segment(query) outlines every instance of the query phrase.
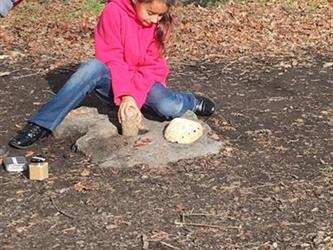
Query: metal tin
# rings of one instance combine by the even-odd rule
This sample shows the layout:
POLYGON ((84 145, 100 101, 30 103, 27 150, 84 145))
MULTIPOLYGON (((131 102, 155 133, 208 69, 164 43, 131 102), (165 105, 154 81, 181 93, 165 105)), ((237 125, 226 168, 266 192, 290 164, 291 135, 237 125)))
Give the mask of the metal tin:
POLYGON ((22 156, 17 156, 19 157, 8 157, 4 159, 4 163, 5 169, 9 172, 22 172, 27 170, 28 166, 28 162, 26 158, 22 156))

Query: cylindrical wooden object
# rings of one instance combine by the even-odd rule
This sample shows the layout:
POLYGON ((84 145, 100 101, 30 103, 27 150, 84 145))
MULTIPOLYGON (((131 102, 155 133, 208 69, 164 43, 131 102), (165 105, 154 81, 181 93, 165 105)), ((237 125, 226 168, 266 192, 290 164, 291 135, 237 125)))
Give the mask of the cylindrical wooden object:
POLYGON ((127 120, 121 122, 122 130, 122 135, 125 136, 137 136, 139 131, 136 123, 137 122, 136 117, 137 113, 135 108, 133 107, 129 107, 127 120))

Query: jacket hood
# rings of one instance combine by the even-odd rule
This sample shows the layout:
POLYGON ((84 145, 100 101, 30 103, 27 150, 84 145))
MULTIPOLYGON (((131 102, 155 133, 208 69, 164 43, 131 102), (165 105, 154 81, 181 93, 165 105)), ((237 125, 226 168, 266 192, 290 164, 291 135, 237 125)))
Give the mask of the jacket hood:
POLYGON ((116 4, 122 9, 127 12, 129 16, 133 18, 137 19, 137 16, 136 11, 132 2, 132 0, 108 0, 108 3, 112 2, 116 4))

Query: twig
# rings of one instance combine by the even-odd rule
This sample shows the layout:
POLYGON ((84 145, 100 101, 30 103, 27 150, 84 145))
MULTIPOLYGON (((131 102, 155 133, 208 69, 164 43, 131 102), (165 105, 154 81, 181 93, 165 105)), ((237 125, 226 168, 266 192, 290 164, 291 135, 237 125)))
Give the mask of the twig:
POLYGON ((42 90, 42 92, 51 94, 52 95, 56 95, 56 93, 55 93, 51 90, 42 90))
POLYGON ((194 223, 178 222, 176 220, 175 224, 177 225, 184 226, 190 226, 205 227, 216 228, 220 229, 224 228, 237 229, 239 228, 235 226, 236 227, 225 227, 216 225, 204 224, 198 223, 194 223))
POLYGON ((13 79, 16 79, 14 80, 24 78, 37 75, 41 75, 45 72, 41 71, 39 71, 34 73, 18 76, 14 76, 13 79))
POLYGON ((211 216, 218 217, 222 217, 222 215, 211 214, 201 213, 192 213, 186 214, 186 213, 182 215, 186 217, 193 216, 208 216, 206 217, 211 216))
POLYGON ((63 215, 72 219, 76 218, 74 216, 70 215, 67 213, 59 209, 55 203, 53 198, 51 195, 50 199, 53 205, 58 212, 63 215))
POLYGON ((163 241, 160 241, 160 244, 168 247, 172 249, 178 250, 181 249, 170 244, 163 241))
POLYGON ((147 240, 148 238, 146 235, 142 234, 141 236, 142 244, 142 248, 143 250, 147 250, 149 247, 149 241, 147 240))
POLYGON ((184 226, 190 226, 205 227, 216 228, 220 229, 224 228, 233 229, 239 229, 239 228, 235 226, 233 227, 226 227, 215 225, 208 224, 196 223, 191 223, 185 222, 185 218, 191 216, 214 216, 219 217, 219 215, 212 214, 200 213, 192 213, 188 214, 182 213, 180 216, 180 220, 179 222, 175 221, 176 226, 177 225, 184 226))
POLYGON ((222 72, 230 66, 234 64, 235 63, 237 62, 235 61, 233 61, 229 63, 222 68, 221 72, 222 72))

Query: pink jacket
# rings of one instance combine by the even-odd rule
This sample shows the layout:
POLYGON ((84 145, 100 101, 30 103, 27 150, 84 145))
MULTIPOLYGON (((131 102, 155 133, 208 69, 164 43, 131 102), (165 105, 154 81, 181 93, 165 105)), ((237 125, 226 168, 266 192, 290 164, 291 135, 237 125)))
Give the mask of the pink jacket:
POLYGON ((148 27, 143 26, 137 18, 135 10, 130 0, 112 0, 107 5, 103 11, 95 31, 95 48, 96 58, 108 66, 111 72, 112 83, 112 87, 114 95, 114 103, 118 106, 121 102, 121 96, 128 95, 134 97, 138 107, 141 108, 145 102, 149 91, 155 82, 159 82, 166 85, 166 80, 169 70, 166 60, 159 56, 159 51, 154 39, 156 25, 148 27))

